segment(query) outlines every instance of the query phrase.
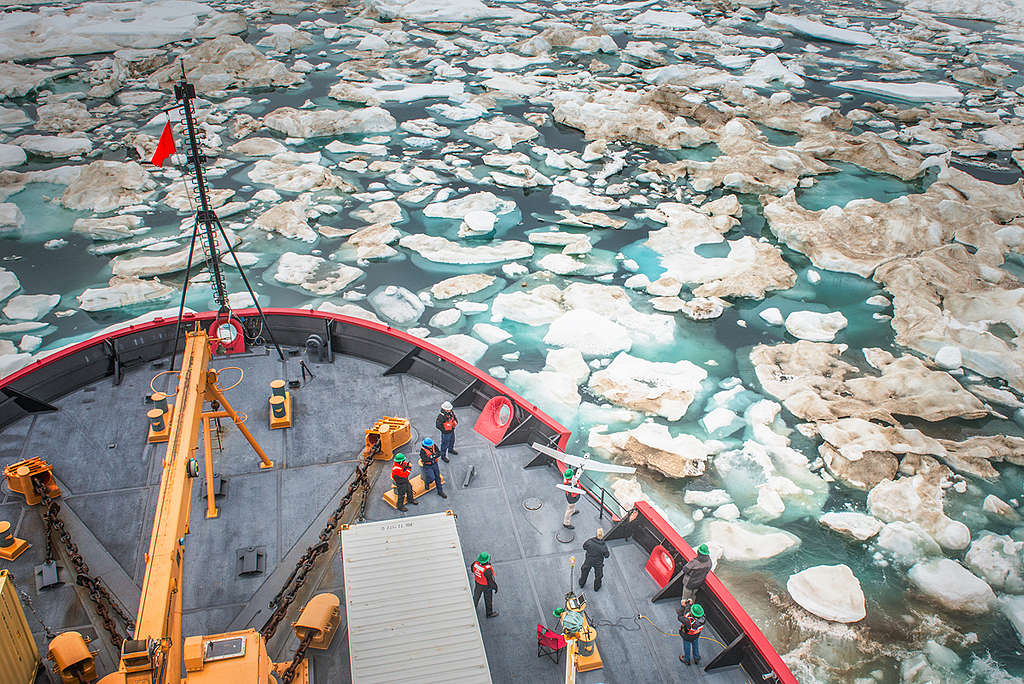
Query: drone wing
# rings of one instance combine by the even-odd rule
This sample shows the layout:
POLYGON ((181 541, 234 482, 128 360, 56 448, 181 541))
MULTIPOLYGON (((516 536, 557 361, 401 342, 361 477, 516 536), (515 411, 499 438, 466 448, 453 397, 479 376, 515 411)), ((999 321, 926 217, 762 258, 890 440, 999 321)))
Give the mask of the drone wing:
POLYGON ((580 457, 571 455, 545 446, 534 442, 532 446, 534 450, 557 459, 569 465, 590 471, 599 472, 627 474, 633 474, 637 470, 633 467, 623 466, 605 463, 594 460, 588 457, 580 457))

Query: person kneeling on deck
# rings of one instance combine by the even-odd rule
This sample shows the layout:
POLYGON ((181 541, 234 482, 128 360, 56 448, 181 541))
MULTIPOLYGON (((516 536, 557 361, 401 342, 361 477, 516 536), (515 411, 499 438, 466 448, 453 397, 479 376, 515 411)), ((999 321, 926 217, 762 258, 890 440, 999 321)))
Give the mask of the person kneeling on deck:
MULTIPOLYGON (((571 522, 571 517, 579 512, 576 509, 576 504, 580 497, 579 493, 565 492, 565 496, 567 501, 567 506, 563 521, 563 527, 574 530, 574 526, 571 522)), ((566 468, 563 474, 563 485, 572 486, 572 480, 575 473, 572 468, 566 468)))
POLYGON ((441 409, 435 422, 435 426, 440 432, 440 452, 442 460, 449 463, 448 453, 455 455, 459 453, 454 449, 455 433, 455 429, 458 423, 457 418, 453 410, 453 406, 450 402, 446 401, 441 405, 441 409))
POLYGON ((440 458, 440 451, 431 438, 425 438, 422 443, 419 455, 419 460, 425 488, 429 488, 431 482, 436 482, 436 490, 441 498, 448 498, 443 489, 438 462, 440 458))
POLYGON ((417 506, 418 504, 413 497, 413 490, 409 480, 409 475, 413 467, 407 461, 403 454, 399 453, 395 455, 391 473, 393 482, 396 490, 396 506, 397 510, 404 512, 408 511, 405 504, 410 503, 417 506))
POLYGON ((595 592, 600 590, 602 584, 604 560, 610 555, 607 545, 603 540, 604 532, 603 528, 598 528, 595 536, 584 542, 583 549, 586 555, 585 560, 580 570, 581 574, 579 581, 579 587, 585 587, 591 568, 596 573, 593 587, 595 592))
POLYGON ((693 604, 688 610, 682 605, 677 610, 677 614, 680 621, 679 633, 683 640, 683 648, 684 652, 679 659, 685 664, 690 665, 691 650, 694 664, 700 664, 699 641, 700 634, 705 624, 704 611, 700 604, 693 604))
POLYGON ((697 549, 697 555, 683 566, 682 591, 681 604, 693 603, 697 590, 704 585, 707 576, 712 567, 712 562, 709 555, 709 550, 707 544, 701 544, 697 549))
POLYGON ((493 610, 493 593, 497 592, 498 588, 494 578, 493 568, 490 562, 489 552, 481 552, 471 567, 475 582, 474 591, 474 606, 478 607, 481 595, 483 594, 486 612, 486 617, 490 618, 498 616, 498 612, 493 610))

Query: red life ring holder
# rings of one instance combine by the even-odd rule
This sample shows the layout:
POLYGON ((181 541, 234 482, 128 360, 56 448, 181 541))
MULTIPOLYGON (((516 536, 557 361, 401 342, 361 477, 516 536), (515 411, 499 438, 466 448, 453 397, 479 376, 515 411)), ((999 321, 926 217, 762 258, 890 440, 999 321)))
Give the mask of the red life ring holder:
POLYGON ((237 319, 226 316, 222 316, 214 320, 208 331, 211 350, 211 355, 215 355, 219 349, 228 354, 240 353, 245 351, 245 338, 241 323, 237 319))

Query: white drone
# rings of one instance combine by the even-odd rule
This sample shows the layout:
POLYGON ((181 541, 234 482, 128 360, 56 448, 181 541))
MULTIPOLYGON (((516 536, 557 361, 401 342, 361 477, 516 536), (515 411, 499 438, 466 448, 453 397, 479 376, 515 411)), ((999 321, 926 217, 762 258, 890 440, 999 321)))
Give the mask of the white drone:
POLYGON ((582 457, 570 455, 534 442, 532 449, 561 461, 574 469, 574 473, 569 484, 557 484, 558 488, 566 492, 574 494, 582 494, 586 492, 578 486, 580 478, 585 470, 610 473, 629 474, 635 473, 636 469, 632 467, 609 464, 593 460, 588 453, 582 457))

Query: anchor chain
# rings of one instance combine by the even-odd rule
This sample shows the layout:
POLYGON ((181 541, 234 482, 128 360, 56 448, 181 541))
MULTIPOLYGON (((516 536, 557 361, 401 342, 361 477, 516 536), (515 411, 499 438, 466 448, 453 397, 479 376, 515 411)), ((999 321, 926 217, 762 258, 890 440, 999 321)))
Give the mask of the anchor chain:
POLYGON ((19 594, 23 602, 28 608, 37 621, 42 627, 47 638, 48 639, 52 639, 57 635, 43 620, 35 608, 32 600, 29 594, 23 590, 19 590, 19 594))
POLYGON ((302 662, 305 658, 305 654, 311 642, 316 635, 316 632, 309 631, 306 635, 300 642, 297 648, 290 664, 284 671, 281 676, 283 684, 290 684, 295 677, 298 669, 302 662))
POLYGON ((135 628, 134 620, 117 603, 100 579, 92 576, 88 565, 70 535, 60 514, 60 505, 48 496, 42 483, 36 480, 33 486, 41 498, 44 511, 42 515, 46 530, 48 560, 54 560, 53 545, 54 534, 65 548, 76 576, 76 584, 86 589, 115 648, 120 650, 125 638, 119 631, 111 615, 111 610, 120 619, 130 634, 135 628))
POLYGON ((365 451, 364 459, 356 469, 354 479, 324 528, 319 534, 319 541, 307 548, 279 592, 270 602, 269 607, 275 609, 260 631, 264 639, 268 641, 272 638, 278 626, 285 616, 296 595, 304 584, 320 556, 328 550, 331 537, 337 528, 346 509, 358 492, 362 492, 364 501, 368 497, 369 483, 368 472, 375 455, 379 450, 379 444, 365 451))

